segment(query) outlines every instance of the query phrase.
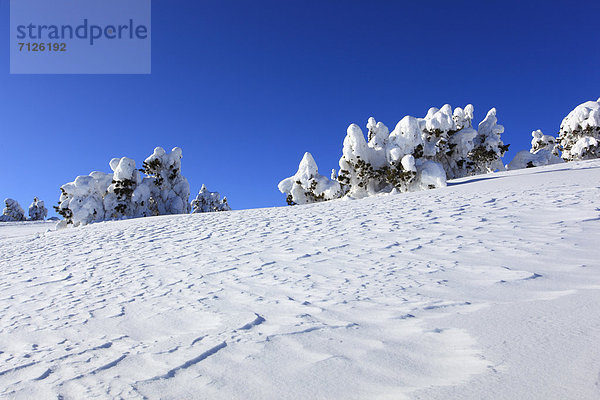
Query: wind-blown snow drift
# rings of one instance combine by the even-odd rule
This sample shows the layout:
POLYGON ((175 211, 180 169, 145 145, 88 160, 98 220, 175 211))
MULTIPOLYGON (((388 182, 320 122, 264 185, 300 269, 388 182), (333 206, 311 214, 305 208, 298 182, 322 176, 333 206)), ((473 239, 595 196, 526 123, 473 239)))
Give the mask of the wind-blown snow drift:
POLYGON ((29 223, 0 223, 0 397, 13 399, 99 398, 294 399, 419 399, 480 398, 598 399, 600 295, 600 214, 598 210, 600 159, 459 179, 442 189, 294 207, 154 217, 92 224, 79 229, 44 232, 31 235, 29 223), (21 225, 28 233, 18 234, 21 225))

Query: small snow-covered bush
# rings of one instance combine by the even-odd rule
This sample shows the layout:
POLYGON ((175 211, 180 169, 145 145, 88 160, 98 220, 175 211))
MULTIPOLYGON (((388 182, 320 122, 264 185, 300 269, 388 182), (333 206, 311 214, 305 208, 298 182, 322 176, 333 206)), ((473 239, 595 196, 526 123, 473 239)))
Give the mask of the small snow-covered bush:
POLYGON ((189 183, 181 174, 181 164, 182 152, 180 148, 174 148, 171 153, 166 153, 163 148, 157 147, 151 156, 145 160, 142 171, 149 176, 142 178, 134 160, 126 157, 112 159, 109 164, 114 173, 93 172, 88 176, 79 176, 75 180, 62 186, 59 205, 54 208, 64 218, 60 226, 72 225, 77 226, 105 220, 170 214, 189 213, 189 183))
POLYGON ((288 205, 310 203, 328 200, 341 197, 341 191, 340 184, 335 179, 331 180, 324 176, 319 174, 317 166, 315 161, 311 154, 306 152, 300 163, 298 170, 295 175, 284 180, 279 183, 279 190, 283 193, 288 193, 287 199, 288 205))
POLYGON ((562 153, 563 160, 568 161, 582 160, 596 158, 600 158, 600 99, 597 101, 588 101, 578 106, 567 115, 562 121, 558 138, 562 153))
POLYGON ((531 148, 530 151, 531 153, 535 153, 540 150, 545 149, 550 150, 550 152, 556 156, 559 156, 559 150, 556 138, 550 135, 545 135, 541 130, 537 130, 532 132, 531 148))
POLYGON ((548 135, 544 135, 540 129, 532 132, 531 150, 527 151, 521 151, 517 153, 511 162, 507 165, 507 169, 510 170, 535 167, 553 164, 562 163, 563 161, 558 155, 558 146, 554 137, 548 135))
POLYGON ((27 220, 25 216, 24 211, 20 205, 16 200, 10 198, 6 198, 4 202, 5 202, 5 208, 3 209, 3 213, 0 219, 1 223, 2 222, 23 221, 27 220))
POLYGON ((232 211, 227 201, 227 197, 224 197, 221 201, 219 192, 212 192, 208 191, 205 185, 202 186, 197 196, 191 203, 192 213, 216 212, 221 211, 232 211))
POLYGON ((497 124, 496 110, 492 108, 479 126, 479 132, 472 127, 473 105, 468 105, 463 109, 459 107, 453 111, 450 105, 444 105, 441 109, 431 108, 424 118, 404 117, 391 132, 384 124, 370 117, 367 124, 367 138, 358 125, 352 124, 348 127, 339 164, 339 174, 332 173, 331 180, 318 174, 317 166, 310 153, 306 153, 295 175, 280 182, 279 190, 286 195, 288 204, 303 204, 343 197, 359 198, 380 193, 403 192, 442 187, 446 185, 446 180, 471 175, 490 172, 503 168, 501 158, 508 148, 499 137, 505 128, 497 124))
POLYGON ((48 211, 44 205, 44 201, 40 200, 36 197, 34 197, 34 200, 29 207, 29 216, 31 220, 43 220, 46 218, 48 211))

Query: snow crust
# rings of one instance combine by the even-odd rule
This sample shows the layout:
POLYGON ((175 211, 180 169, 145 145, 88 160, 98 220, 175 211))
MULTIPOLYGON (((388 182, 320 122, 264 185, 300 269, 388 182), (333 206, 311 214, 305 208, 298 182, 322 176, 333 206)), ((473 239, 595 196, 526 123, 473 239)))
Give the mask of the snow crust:
MULTIPOLYGON (((98 398, 297 399, 406 399, 493 398, 598 399, 600 295, 600 215, 598 211, 600 160, 591 160, 450 180, 447 187, 397 196, 383 195, 352 201, 334 201, 304 206, 171 216, 104 222, 73 229, 46 232, 47 223, 0 223, 0 397, 15 399, 98 398)), ((89 183, 102 181, 99 176, 81 178, 89 183)))

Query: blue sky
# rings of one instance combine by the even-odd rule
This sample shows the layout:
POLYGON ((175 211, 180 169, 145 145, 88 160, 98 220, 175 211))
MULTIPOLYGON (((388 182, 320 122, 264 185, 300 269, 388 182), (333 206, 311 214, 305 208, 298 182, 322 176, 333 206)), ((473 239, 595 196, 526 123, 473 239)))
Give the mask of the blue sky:
POLYGON ((343 1, 152 1, 152 75, 9 75, 9 1, 0 0, 1 30, 4 40, 0 40, 0 135, 3 147, 0 159, 0 198, 13 197, 26 208, 35 195, 44 200, 49 208, 57 203, 61 185, 95 170, 110 172, 109 159, 128 155, 140 164, 156 146, 183 148, 182 170, 195 194, 204 182, 209 189, 227 195, 234 209, 285 206, 285 197, 277 191, 277 182, 294 173, 304 152, 311 151, 324 175, 337 165, 347 125, 354 122, 363 127, 371 115, 392 129, 404 115, 424 116, 430 107, 474 105, 477 124, 491 107, 497 107, 499 123, 505 126, 504 142, 512 145, 503 162, 508 163, 518 150, 528 149, 532 130, 541 129, 547 134, 556 134, 563 117, 579 103, 600 98, 600 35, 597 22, 600 1, 525 3, 508 1, 449 2, 343 1))

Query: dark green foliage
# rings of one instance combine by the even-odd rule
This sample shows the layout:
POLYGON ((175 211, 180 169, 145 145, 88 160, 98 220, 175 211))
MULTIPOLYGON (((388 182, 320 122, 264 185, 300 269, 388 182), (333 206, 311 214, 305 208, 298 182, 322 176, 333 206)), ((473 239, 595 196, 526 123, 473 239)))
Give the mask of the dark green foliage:
POLYGON ((128 204, 130 204, 136 183, 132 180, 128 179, 124 179, 118 181, 112 180, 112 183, 114 186, 113 190, 117 198, 118 203, 115 207, 114 211, 115 211, 114 217, 124 216, 128 207, 128 204))
POLYGON ((423 147, 420 143, 415 149, 413 152, 413 155, 415 159, 422 158, 423 156, 423 147))
POLYGON ((310 182, 311 182, 307 192, 305 190, 305 195, 313 201, 310 202, 317 202, 326 201, 324 193, 319 194, 321 195, 316 195, 315 192, 318 183, 317 182, 313 177, 310 182))
POLYGON ((358 186, 362 188, 366 187, 370 180, 375 179, 376 175, 375 171, 370 163, 368 163, 361 159, 357 155, 357 162, 353 165, 352 165, 356 173, 357 178, 359 179, 358 186))
MULTIPOLYGON (((376 170, 372 165, 357 157, 358 161, 354 163, 346 161, 355 171, 355 175, 358 179, 357 186, 361 188, 366 188, 369 183, 373 183, 379 190, 389 186, 403 192, 407 190, 407 186, 413 181, 416 176, 416 172, 404 170, 400 162, 393 163, 390 165, 386 165, 376 170)), ((342 187, 343 194, 348 193, 350 182, 349 171, 341 170, 337 178, 342 187)))
POLYGON ((144 161, 142 170, 147 176, 155 178, 156 185, 159 186, 163 183, 164 179, 159 173, 161 167, 161 163, 159 159, 154 159, 149 162, 144 161))
POLYGON ((123 200, 131 198, 134 190, 133 187, 136 183, 134 181, 127 179, 123 179, 125 180, 119 181, 114 180, 111 182, 115 185, 114 192, 119 200, 123 200))
POLYGON ((497 158, 497 153, 492 149, 488 149, 484 146, 478 146, 469 153, 469 159, 476 165, 480 165, 489 163, 493 161, 497 158))
POLYGON ((58 206, 53 206, 53 207, 58 214, 64 218, 67 222, 67 224, 71 224, 73 223, 72 219, 73 215, 71 210, 67 208, 63 209, 58 206))
MULTIPOLYGON (((63 217, 63 219, 68 223, 66 224, 71 224, 73 223, 72 219, 73 215, 72 210, 68 208, 60 208, 60 201, 58 206, 53 206, 53 207, 58 214, 63 217)), ((68 195, 62 187, 60 188, 61 192, 61 198, 64 194, 64 196, 68 195)))
POLYGON ((412 182, 416 176, 416 172, 414 171, 404 170, 400 162, 398 162, 391 165, 386 165, 379 173, 382 180, 391 185, 395 188, 402 191, 406 191, 406 186, 412 182))
POLYGON ((587 136, 592 137, 600 141, 600 127, 589 126, 584 129, 579 129, 569 132, 561 131, 559 134, 559 150, 563 151, 563 159, 568 162, 570 161, 600 158, 600 146, 592 146, 586 151, 584 151, 581 158, 571 155, 570 157, 565 154, 566 151, 569 155, 572 148, 577 142, 580 139, 587 136))

